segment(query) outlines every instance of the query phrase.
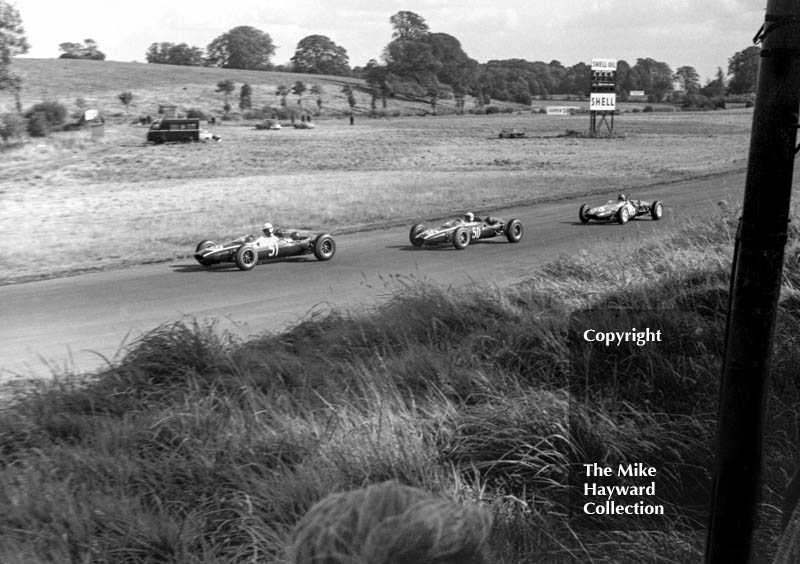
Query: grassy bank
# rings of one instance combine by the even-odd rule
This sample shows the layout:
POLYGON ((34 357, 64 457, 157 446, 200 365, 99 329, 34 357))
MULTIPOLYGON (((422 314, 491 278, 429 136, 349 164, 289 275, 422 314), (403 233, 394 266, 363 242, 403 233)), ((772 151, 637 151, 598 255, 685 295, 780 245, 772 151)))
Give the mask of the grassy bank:
MULTIPOLYGON (((224 563, 285 561, 290 530, 311 504, 328 493, 393 478, 464 503, 486 505, 495 515, 489 563, 644 562, 663 563, 701 561, 704 526, 674 512, 655 532, 589 530, 566 516, 567 462, 578 459, 615 463, 645 461, 658 468, 665 498, 707 490, 733 227, 730 215, 724 214, 628 257, 574 256, 551 263, 541 275, 509 290, 475 287, 456 292, 413 283, 376 311, 358 315, 336 312, 306 319, 283 334, 241 342, 206 325, 179 323, 158 328, 130 347, 118 364, 82 385, 65 378, 18 391, 14 405, 0 412, 0 560, 31 562, 137 562, 224 563), (696 330, 684 360, 690 371, 646 354, 626 381, 599 378, 591 394, 569 397, 569 315, 582 307, 683 310, 696 330)), ((758 544, 766 563, 776 534, 781 491, 798 443, 795 406, 800 398, 795 382, 800 314, 800 241, 793 230, 788 252, 769 403, 766 485, 758 544)))

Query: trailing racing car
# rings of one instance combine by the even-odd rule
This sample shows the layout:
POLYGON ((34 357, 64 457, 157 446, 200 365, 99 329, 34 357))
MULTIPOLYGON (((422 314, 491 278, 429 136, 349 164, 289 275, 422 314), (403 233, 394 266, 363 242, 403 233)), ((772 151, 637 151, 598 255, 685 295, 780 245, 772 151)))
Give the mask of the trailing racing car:
POLYGON ((596 207, 592 207, 587 204, 583 204, 580 208, 579 213, 579 218, 582 223, 587 223, 591 220, 608 221, 616 221, 621 224, 627 223, 630 219, 634 219, 643 216, 648 215, 654 220, 660 220, 663 215, 663 204, 658 200, 653 201, 652 203, 641 200, 630 199, 624 194, 620 194, 616 200, 610 200, 605 204, 596 207))
POLYGON ((218 244, 210 240, 204 240, 197 244, 194 257, 203 266, 209 266, 220 263, 233 262, 240 270, 247 271, 253 269, 258 262, 263 260, 298 256, 312 254, 320 261, 327 261, 335 255, 336 243, 332 236, 326 233, 315 235, 301 231, 275 230, 271 224, 267 223, 262 227, 263 236, 246 235, 224 244, 218 244))
POLYGON ((519 242, 523 235, 523 227, 519 219, 512 219, 507 222, 501 219, 489 216, 484 219, 476 218, 472 212, 466 214, 461 218, 453 219, 433 228, 428 228, 421 223, 412 226, 409 235, 411 244, 417 247, 445 244, 452 244, 457 250, 464 250, 472 241, 490 238, 500 235, 505 235, 508 241, 512 243, 519 242))

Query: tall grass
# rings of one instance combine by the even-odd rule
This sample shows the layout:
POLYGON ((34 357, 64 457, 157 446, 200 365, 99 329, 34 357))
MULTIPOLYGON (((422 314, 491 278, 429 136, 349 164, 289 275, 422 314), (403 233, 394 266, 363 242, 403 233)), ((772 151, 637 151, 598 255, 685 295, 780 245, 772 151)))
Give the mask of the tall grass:
MULTIPOLYGON (((385 305, 365 313, 332 312, 309 317, 282 334, 241 341, 218 331, 213 324, 179 322, 159 327, 129 347, 109 369, 95 375, 36 382, 15 390, 12 401, 0 414, 0 562, 174 562, 199 563, 288 562, 291 533, 311 507, 328 495, 392 479, 465 506, 481 507, 493 516, 487 562, 646 562, 663 563, 700 561, 704 541, 697 510, 673 513, 655 530, 593 530, 568 517, 569 462, 579 459, 612 464, 645 461, 659 469, 659 497, 686 508, 709 493, 717 386, 733 233, 732 214, 723 210, 719 217, 626 256, 565 256, 547 266, 539 275, 511 289, 469 287, 456 291, 411 282, 385 305), (585 397, 570 394, 569 320, 574 311, 591 307, 681 310, 700 328, 686 352, 684 378, 663 378, 671 358, 643 354, 633 388, 604 382, 585 397)), ((770 394, 762 524, 757 541, 766 560, 773 550, 783 483, 792 468, 798 442, 796 370, 800 319, 798 237, 791 231, 770 394)))

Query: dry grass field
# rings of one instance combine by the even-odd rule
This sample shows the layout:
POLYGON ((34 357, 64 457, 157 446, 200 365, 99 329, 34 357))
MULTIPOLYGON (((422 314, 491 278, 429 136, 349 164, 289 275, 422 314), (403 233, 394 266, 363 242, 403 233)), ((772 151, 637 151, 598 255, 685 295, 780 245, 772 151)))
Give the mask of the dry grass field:
POLYGON ((751 112, 623 114, 616 120, 617 139, 587 139, 564 135, 568 131, 587 131, 587 116, 553 117, 530 113, 378 119, 359 118, 352 127, 346 119, 321 119, 314 129, 255 130, 254 123, 226 122, 211 129, 222 136, 222 142, 155 146, 145 143, 146 128, 125 124, 107 124, 105 137, 93 142, 86 131, 63 132, 0 152, 0 224, 2 283, 188 256, 197 241, 210 235, 218 239, 250 232, 266 219, 278 225, 337 231, 361 229, 383 222, 405 223, 421 217, 433 218, 468 209, 481 211, 514 204, 610 190, 636 191, 638 186, 743 168, 746 161, 751 112), (525 139, 497 139, 499 130, 513 126, 528 133, 525 139))

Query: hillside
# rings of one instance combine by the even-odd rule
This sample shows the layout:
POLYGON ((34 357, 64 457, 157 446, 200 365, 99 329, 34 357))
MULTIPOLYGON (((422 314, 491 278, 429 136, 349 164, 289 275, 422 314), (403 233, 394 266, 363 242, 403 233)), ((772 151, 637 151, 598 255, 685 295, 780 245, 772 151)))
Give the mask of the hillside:
MULTIPOLYGON (((131 116, 156 115, 159 104, 177 104, 180 112, 195 108, 221 115, 224 101, 221 93, 215 92, 217 83, 224 80, 232 80, 237 88, 229 97, 229 104, 238 111, 239 87, 246 82, 252 86, 252 108, 260 108, 266 105, 279 106, 280 98, 274 93, 279 85, 290 86, 299 79, 309 86, 315 83, 323 87, 323 109, 336 114, 349 110, 346 97, 341 91, 343 84, 364 85, 364 80, 354 78, 305 74, 152 64, 132 62, 102 61, 59 59, 19 59, 14 61, 13 69, 23 76, 22 106, 26 107, 43 100, 55 99, 65 104, 72 111, 77 109, 76 99, 84 98, 91 107, 96 107, 108 116, 125 116, 125 109, 118 99, 119 92, 130 91, 135 95, 129 111, 131 116)), ((400 99, 389 99, 386 111, 391 114, 415 114, 429 110, 428 104, 400 99)), ((370 111, 370 97, 366 92, 356 91, 357 114, 370 111)), ((15 102, 9 92, 0 92, 0 112, 12 110, 15 102)), ((302 97, 303 107, 316 109, 316 97, 307 92, 302 97)), ((445 112, 454 105, 452 100, 441 100, 438 106, 445 112)), ((288 104, 297 105, 297 97, 290 94, 288 104)))

